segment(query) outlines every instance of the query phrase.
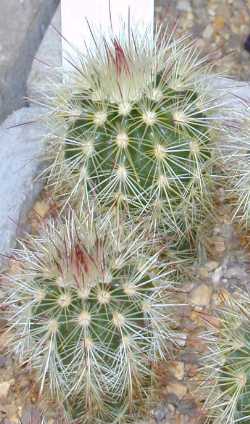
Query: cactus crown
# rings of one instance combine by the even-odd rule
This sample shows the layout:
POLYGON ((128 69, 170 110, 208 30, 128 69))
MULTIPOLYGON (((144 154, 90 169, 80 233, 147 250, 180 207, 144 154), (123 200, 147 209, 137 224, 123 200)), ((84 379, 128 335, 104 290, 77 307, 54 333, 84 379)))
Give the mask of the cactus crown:
POLYGON ((169 271, 161 272, 158 255, 148 256, 147 247, 142 235, 137 235, 133 232, 120 235, 118 231, 110 226, 99 226, 97 217, 93 223, 93 216, 87 216, 83 223, 72 217, 55 224, 51 222, 41 238, 32 239, 20 250, 16 250, 16 258, 22 262, 22 272, 13 279, 14 289, 10 291, 9 300, 12 328, 16 333, 15 349, 22 360, 29 361, 38 370, 42 391, 46 383, 53 394, 62 399, 78 399, 76 411, 80 411, 86 421, 92 423, 99 418, 105 420, 113 410, 117 411, 118 407, 125 410, 132 404, 132 399, 143 397, 152 378, 151 363, 157 359, 165 356, 172 338, 171 323, 171 305, 168 298, 171 283, 168 279, 169 271))
POLYGON ((219 119, 214 112, 218 105, 208 89, 206 78, 209 68, 204 59, 200 59, 193 44, 165 36, 162 42, 158 34, 153 39, 149 33, 137 38, 131 29, 126 35, 95 42, 94 49, 88 51, 86 56, 80 56, 69 79, 65 79, 64 85, 51 100, 51 119, 54 136, 50 142, 51 152, 54 159, 50 175, 54 184, 62 178, 70 186, 67 198, 76 197, 84 204, 90 197, 94 197, 105 211, 113 210, 133 216, 150 213, 154 218, 150 221, 156 224, 167 225, 169 229, 179 235, 195 221, 199 220, 201 208, 209 197, 208 186, 211 176, 211 165, 213 154, 212 132, 216 125, 212 123, 219 119))
POLYGON ((241 296, 241 299, 230 301, 226 307, 221 313, 220 326, 210 344, 211 350, 205 360, 205 373, 207 377, 206 383, 208 383, 208 395, 205 406, 208 410, 208 416, 217 424, 221 423, 232 424, 237 422, 244 423, 248 423, 250 414, 250 400, 249 396, 250 386, 250 362, 249 301, 246 297, 241 296))

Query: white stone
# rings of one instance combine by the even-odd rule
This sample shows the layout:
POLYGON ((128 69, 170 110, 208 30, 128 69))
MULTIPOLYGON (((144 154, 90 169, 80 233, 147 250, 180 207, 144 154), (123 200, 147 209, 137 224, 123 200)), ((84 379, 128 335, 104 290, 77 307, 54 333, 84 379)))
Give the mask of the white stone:
POLYGON ((211 24, 208 24, 204 30, 202 34, 205 39, 210 39, 213 34, 213 28, 211 24))
POLYGON ((192 10, 191 6, 190 1, 186 0, 179 0, 177 4, 177 9, 180 11, 189 12, 193 11, 192 10))

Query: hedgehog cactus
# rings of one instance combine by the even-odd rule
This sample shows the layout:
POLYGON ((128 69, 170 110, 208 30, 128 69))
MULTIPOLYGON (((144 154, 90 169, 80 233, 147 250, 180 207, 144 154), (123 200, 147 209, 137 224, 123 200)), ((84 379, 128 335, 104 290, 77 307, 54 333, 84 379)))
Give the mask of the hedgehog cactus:
POLYGON ((249 134, 250 122, 250 109, 248 105, 246 108, 243 102, 240 111, 234 111, 234 123, 238 128, 238 133, 236 137, 234 133, 229 135, 226 143, 222 144, 222 153, 225 169, 225 173, 229 182, 228 186, 229 198, 232 205, 233 212, 233 216, 236 222, 240 222, 242 227, 249 229, 250 221, 250 192, 249 188, 250 180, 250 138, 249 134))
POLYGON ((15 331, 14 348, 22 361, 30 363, 38 372, 42 392, 45 386, 59 399, 78 403, 74 410, 82 414, 82 421, 92 423, 110 421, 112 416, 117 416, 119 409, 124 411, 133 409, 133 399, 144 398, 153 376, 151 364, 159 358, 164 358, 175 337, 171 329, 173 304, 168 299, 172 287, 171 278, 172 268, 160 263, 158 255, 148 256, 148 248, 141 234, 136 235, 136 230, 120 234, 117 229, 106 223, 105 228, 90 214, 80 223, 72 213, 68 219, 60 220, 57 224, 50 222, 42 237, 32 238, 20 250, 16 250, 15 258, 22 264, 21 273, 10 278, 9 297, 8 299, 11 329, 15 331))
POLYGON ((118 217, 125 213, 128 217, 149 217, 154 229, 163 226, 179 236, 200 220, 202 210, 208 207, 212 177, 211 166, 214 154, 214 137, 219 125, 219 117, 215 115, 219 104, 209 88, 209 66, 204 59, 199 58, 194 44, 181 39, 176 41, 165 33, 161 40, 159 34, 153 38, 150 31, 139 37, 130 30, 118 37, 102 38, 100 42, 94 38, 93 49, 87 51, 86 55, 79 54, 79 62, 74 64, 72 73, 56 91, 56 95, 50 99, 50 121, 52 132, 49 157, 54 159, 50 171, 50 180, 54 186, 59 182, 61 195, 61 180, 65 182, 68 189, 66 197, 71 199, 75 197, 84 205, 92 198, 100 204, 104 213, 111 210, 118 217))
POLYGON ((205 390, 207 394, 207 399, 205 405, 208 411, 208 423, 211 418, 213 423, 220 424, 249 423, 250 421, 250 319, 249 298, 241 296, 241 299, 231 301, 222 312, 220 319, 220 325, 210 343, 211 350, 205 358, 205 365, 204 369, 206 377, 205 390))

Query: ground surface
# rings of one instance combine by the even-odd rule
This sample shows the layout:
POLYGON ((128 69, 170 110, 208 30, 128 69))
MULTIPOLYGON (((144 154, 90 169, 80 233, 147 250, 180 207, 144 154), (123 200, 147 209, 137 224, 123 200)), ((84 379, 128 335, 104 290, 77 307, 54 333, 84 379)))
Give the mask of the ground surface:
POLYGON ((155 0, 157 21, 163 23, 177 20, 177 31, 181 34, 186 33, 190 33, 197 39, 199 46, 208 52, 213 51, 216 56, 220 60, 218 63, 220 71, 244 80, 250 80, 250 53, 244 49, 244 43, 250 32, 250 0, 155 0))
POLYGON ((34 56, 51 19, 60 0, 1 0, 0 25, 0 122, 8 116, 12 111, 24 106, 27 104, 26 98, 27 94, 27 80, 31 67, 34 56))

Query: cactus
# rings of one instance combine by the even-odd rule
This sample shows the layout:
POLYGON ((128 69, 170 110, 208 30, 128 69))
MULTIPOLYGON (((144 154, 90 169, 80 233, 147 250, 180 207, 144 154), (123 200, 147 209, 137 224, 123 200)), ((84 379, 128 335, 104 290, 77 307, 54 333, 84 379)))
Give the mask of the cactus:
POLYGON ((219 424, 250 423, 250 308, 250 304, 248 295, 241 295, 240 298, 231 300, 220 314, 220 323, 209 344, 210 348, 208 355, 204 358, 205 384, 203 383, 207 397, 205 406, 208 411, 208 422, 219 424))
POLYGON ((172 33, 161 38, 158 32, 153 39, 150 31, 139 37, 130 29, 120 36, 97 40, 92 31, 94 48, 88 50, 86 55, 79 54, 79 61, 73 65, 71 74, 48 102, 50 107, 49 122, 52 134, 48 149, 48 157, 54 162, 49 168, 49 180, 56 191, 57 181, 62 195, 61 180, 66 183, 66 200, 76 198, 85 206, 93 198, 101 205, 104 213, 114 211, 115 216, 148 217, 154 229, 165 227, 178 238, 189 232, 201 220, 202 212, 209 208, 211 195, 212 167, 214 156, 214 140, 220 125, 220 118, 215 114, 221 103, 209 88, 210 65, 205 58, 200 58, 194 44, 183 39, 175 41, 172 33))
MULTIPOLYGON (((227 96, 231 92, 231 99, 228 103, 228 107, 223 110, 225 120, 230 120, 230 125, 224 127, 224 135, 217 145, 217 151, 218 161, 220 165, 220 176, 224 176, 221 181, 226 194, 225 199, 231 208, 232 217, 232 221, 240 225, 240 230, 249 228, 250 218, 250 193, 249 189, 250 175, 250 140, 249 136, 250 118, 250 109, 247 102, 235 91, 236 85, 229 82, 231 80, 225 80, 222 84, 222 95, 227 96)), ((243 84, 242 89, 249 86, 243 84)))
MULTIPOLYGON (((238 122, 239 132, 238 138, 233 135, 230 136, 230 143, 228 143, 230 150, 229 154, 224 153, 225 171, 227 176, 230 181, 229 188, 229 196, 232 206, 234 220, 240 224, 244 229, 249 229, 250 221, 250 192, 249 188, 250 178, 250 140, 249 135, 250 113, 249 115, 250 110, 248 107, 247 109, 239 112, 238 122)), ((224 152, 226 149, 225 145, 224 152)))
POLYGON ((34 237, 30 236, 20 249, 16 249, 15 258, 21 265, 20 272, 9 278, 8 299, 10 330, 15 332, 14 349, 21 361, 30 363, 37 371, 42 393, 47 388, 51 394, 63 402, 76 405, 73 410, 82 416, 82 422, 95 423, 106 421, 110 423, 119 410, 124 412, 133 411, 133 401, 144 398, 153 380, 152 363, 158 359, 166 357, 168 351, 177 336, 171 329, 173 306, 171 275, 173 271, 171 264, 161 263, 159 254, 149 255, 150 249, 138 227, 133 230, 118 229, 109 222, 103 225, 102 220, 90 213, 79 220, 72 211, 65 219, 61 218, 58 222, 50 221, 41 236, 34 237))

